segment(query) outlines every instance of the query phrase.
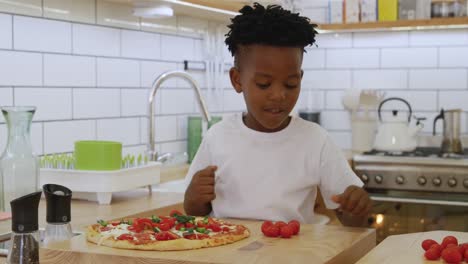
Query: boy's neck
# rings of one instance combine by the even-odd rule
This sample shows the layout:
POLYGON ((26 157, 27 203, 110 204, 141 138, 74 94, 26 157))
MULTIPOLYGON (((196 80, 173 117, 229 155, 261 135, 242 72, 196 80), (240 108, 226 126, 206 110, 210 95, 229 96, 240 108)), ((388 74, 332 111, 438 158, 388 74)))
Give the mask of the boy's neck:
POLYGON ((242 115, 242 118, 244 125, 253 130, 260 132, 268 133, 272 133, 280 131, 284 129, 290 124, 292 117, 290 116, 279 126, 277 128, 271 129, 266 128, 261 125, 253 116, 248 113, 242 115))

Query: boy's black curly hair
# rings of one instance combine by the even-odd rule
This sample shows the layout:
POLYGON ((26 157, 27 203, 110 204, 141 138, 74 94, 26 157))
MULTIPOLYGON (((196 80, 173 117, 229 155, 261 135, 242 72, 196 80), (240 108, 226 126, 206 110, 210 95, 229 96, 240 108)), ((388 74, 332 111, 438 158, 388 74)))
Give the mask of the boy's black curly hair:
POLYGON ((315 43, 315 37, 317 33, 315 29, 317 25, 311 24, 309 18, 300 16, 299 14, 290 12, 277 5, 268 5, 266 8, 257 2, 250 6, 245 6, 239 11, 241 14, 231 19, 232 24, 228 26, 230 30, 225 41, 231 54, 235 56, 240 44, 241 45, 261 44, 266 45, 288 47, 299 47, 304 48, 315 43))

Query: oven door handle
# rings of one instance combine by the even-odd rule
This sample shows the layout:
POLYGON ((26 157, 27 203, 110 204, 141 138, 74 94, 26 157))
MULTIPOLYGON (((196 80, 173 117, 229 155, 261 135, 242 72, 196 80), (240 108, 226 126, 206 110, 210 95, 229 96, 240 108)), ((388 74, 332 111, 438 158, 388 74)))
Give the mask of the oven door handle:
POLYGON ((388 197, 376 196, 370 195, 370 197, 373 201, 388 202, 412 203, 419 204, 440 205, 461 206, 467 206, 468 208, 468 202, 453 201, 441 200, 418 199, 410 198, 406 198, 388 197))

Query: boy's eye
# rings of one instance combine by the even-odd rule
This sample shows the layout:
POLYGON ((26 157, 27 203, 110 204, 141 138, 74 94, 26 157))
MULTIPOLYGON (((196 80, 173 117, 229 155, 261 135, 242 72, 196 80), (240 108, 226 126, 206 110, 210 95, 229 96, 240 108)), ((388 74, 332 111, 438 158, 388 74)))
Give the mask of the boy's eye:
POLYGON ((256 83, 256 84, 259 88, 264 89, 268 88, 270 85, 269 83, 256 83))
POLYGON ((290 89, 294 89, 298 87, 298 85, 294 84, 295 85, 288 84, 284 85, 286 86, 286 88, 290 89))

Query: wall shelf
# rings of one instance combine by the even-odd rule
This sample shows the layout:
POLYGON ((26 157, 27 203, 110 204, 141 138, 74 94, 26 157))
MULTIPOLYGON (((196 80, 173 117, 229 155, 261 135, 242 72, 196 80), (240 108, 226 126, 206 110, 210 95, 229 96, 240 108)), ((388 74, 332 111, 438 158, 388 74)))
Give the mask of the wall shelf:
POLYGON ((361 23, 339 24, 323 24, 319 25, 319 30, 323 33, 346 32, 373 31, 383 31, 406 30, 420 30, 439 29, 462 28, 468 28, 468 17, 454 17, 452 18, 436 18, 424 20, 405 20, 386 22, 375 22, 361 23))

